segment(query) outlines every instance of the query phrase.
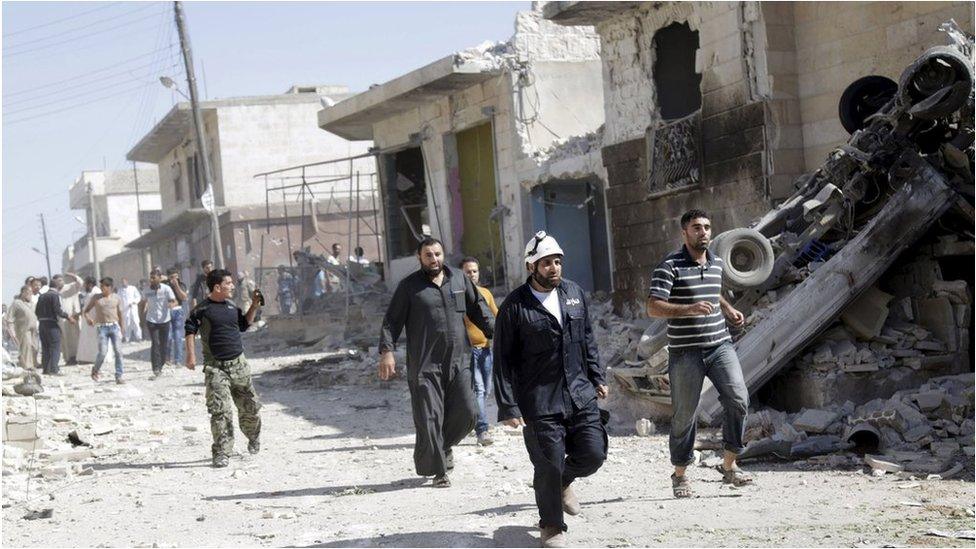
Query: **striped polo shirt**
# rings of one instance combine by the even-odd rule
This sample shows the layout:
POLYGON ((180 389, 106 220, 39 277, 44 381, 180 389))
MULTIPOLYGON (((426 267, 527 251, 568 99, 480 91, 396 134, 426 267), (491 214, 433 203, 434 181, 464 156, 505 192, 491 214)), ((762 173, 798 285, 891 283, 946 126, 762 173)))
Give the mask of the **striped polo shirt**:
POLYGON ((668 318, 668 331, 669 349, 699 347, 711 347, 725 341, 731 340, 721 308, 719 299, 722 287, 723 261, 706 250, 706 262, 703 266, 693 260, 683 244, 681 249, 667 256, 653 272, 649 296, 677 304, 690 304, 706 300, 714 305, 713 313, 706 316, 668 318))

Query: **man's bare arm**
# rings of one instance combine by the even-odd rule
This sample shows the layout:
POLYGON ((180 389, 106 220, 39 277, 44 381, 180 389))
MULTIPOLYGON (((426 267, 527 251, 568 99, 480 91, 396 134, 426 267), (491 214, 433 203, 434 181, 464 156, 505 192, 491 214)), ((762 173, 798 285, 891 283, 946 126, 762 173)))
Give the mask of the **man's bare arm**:
POLYGON ((681 304, 671 303, 660 298, 650 297, 647 301, 647 314, 652 317, 661 318, 675 318, 680 317, 703 316, 711 314, 714 308, 712 304, 706 301, 702 301, 690 304, 681 304))

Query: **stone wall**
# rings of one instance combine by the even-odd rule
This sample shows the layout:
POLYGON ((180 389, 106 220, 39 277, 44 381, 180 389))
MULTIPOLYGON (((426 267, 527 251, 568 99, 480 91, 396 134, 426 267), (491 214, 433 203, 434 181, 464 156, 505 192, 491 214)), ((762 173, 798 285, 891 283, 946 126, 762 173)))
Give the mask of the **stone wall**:
POLYGON ((711 216, 715 233, 746 224, 770 206, 766 177, 766 99, 771 91, 764 59, 753 54, 764 40, 759 13, 753 4, 714 3, 648 4, 597 26, 602 40, 606 117, 603 156, 609 179, 607 202, 610 213, 614 268, 614 303, 616 308, 642 308, 652 270, 667 253, 680 247, 679 217, 690 208, 704 208, 711 216), (702 186, 648 199, 648 162, 644 132, 660 120, 655 94, 652 70, 654 63, 653 37, 657 30, 675 22, 686 23, 699 33, 700 48, 696 56, 696 69, 702 76, 702 186))
POLYGON ((897 82, 904 68, 929 47, 946 44, 945 34, 938 31, 939 25, 951 18, 970 33, 974 32, 973 7, 972 2, 828 2, 806 3, 793 3, 794 17, 792 32, 795 42, 798 96, 802 124, 804 169, 808 171, 816 169, 831 149, 845 141, 848 137, 838 118, 838 100, 848 84, 860 77, 873 74, 887 76, 897 82))

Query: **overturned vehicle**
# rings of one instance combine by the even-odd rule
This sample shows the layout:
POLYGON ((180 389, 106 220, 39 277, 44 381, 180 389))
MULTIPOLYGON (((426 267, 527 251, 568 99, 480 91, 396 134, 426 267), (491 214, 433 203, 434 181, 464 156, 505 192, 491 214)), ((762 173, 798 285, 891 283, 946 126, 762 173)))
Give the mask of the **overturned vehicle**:
MULTIPOLYGON (((951 45, 930 48, 905 70, 897 83, 882 76, 867 76, 852 83, 840 99, 840 120, 852 137, 832 152, 818 170, 797 180, 795 194, 748 227, 734 229, 715 236, 710 249, 726 261, 725 281, 726 297, 748 317, 746 327, 732 332, 749 392, 756 392, 815 341, 844 314, 856 312, 858 299, 867 299, 877 280, 947 212, 964 221, 960 230, 972 250, 974 103, 973 39, 951 22, 942 25, 951 45)), ((637 349, 638 359, 612 371, 615 378, 631 396, 649 403, 651 409, 661 410, 670 404, 667 370, 666 321, 656 319, 646 330, 637 349)), ((715 423, 722 415, 717 391, 706 381, 698 414, 703 423, 715 423)), ((868 318, 858 330, 866 345, 881 334, 885 318, 868 318)), ((970 353, 956 348, 959 357, 970 353)))

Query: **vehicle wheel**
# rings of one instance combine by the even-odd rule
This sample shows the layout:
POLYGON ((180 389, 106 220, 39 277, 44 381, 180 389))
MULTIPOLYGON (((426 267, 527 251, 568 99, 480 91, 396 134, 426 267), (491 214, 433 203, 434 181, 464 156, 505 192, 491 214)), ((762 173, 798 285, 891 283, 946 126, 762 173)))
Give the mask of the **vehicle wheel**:
POLYGON ((964 106, 971 92, 974 81, 973 65, 965 56, 953 47, 941 46, 929 49, 902 73, 899 82, 899 95, 906 105, 911 105, 910 113, 915 117, 930 120, 948 116, 964 106))
POLYGON ((839 117, 843 127, 851 134, 865 127, 866 119, 880 110, 897 94, 898 88, 897 83, 887 77, 876 75, 869 75, 854 81, 844 91, 839 102, 839 117))
POLYGON ((772 271, 775 259, 772 247, 768 239, 757 230, 748 228, 739 228, 720 233, 713 241, 711 247, 712 253, 721 258, 724 263, 724 281, 736 289, 745 289, 759 286, 767 280, 772 271))

